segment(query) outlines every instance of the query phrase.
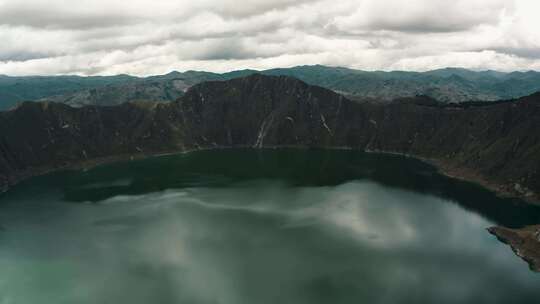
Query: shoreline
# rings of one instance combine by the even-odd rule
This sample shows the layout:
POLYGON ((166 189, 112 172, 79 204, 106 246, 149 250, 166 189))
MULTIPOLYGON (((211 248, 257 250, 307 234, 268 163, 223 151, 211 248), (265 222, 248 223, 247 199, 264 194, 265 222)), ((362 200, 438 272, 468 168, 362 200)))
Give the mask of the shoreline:
POLYGON ((252 149, 256 150, 265 149, 284 149, 288 148, 297 149, 347 150, 373 154, 382 154, 395 155, 415 159, 421 161, 434 167, 438 173, 450 178, 476 184, 493 193, 502 198, 514 198, 519 199, 531 205, 540 206, 540 195, 527 189, 525 193, 515 190, 519 184, 513 187, 507 184, 496 183, 476 173, 469 169, 452 166, 451 162, 446 162, 442 160, 423 157, 401 152, 365 149, 363 150, 350 147, 317 147, 295 146, 277 146, 257 147, 245 145, 232 146, 220 146, 190 149, 180 151, 176 150, 145 153, 127 154, 90 159, 66 164, 61 166, 36 168, 26 172, 21 173, 14 177, 7 177, 7 183, 0 184, 0 194, 7 192, 12 187, 30 178, 44 175, 59 171, 70 170, 87 170, 99 166, 119 162, 147 159, 148 158, 185 154, 202 151, 229 149, 252 149))
MULTIPOLYGON (((364 150, 347 147, 334 147, 328 148, 297 146, 270 146, 264 147, 242 146, 218 146, 183 150, 163 151, 152 153, 143 153, 129 154, 98 158, 76 162, 62 166, 36 169, 21 174, 11 181, 12 185, 0 185, 0 200, 2 194, 8 191, 10 187, 31 178, 65 170, 88 170, 101 165, 147 159, 154 157, 161 157, 179 155, 202 151, 236 149, 269 150, 274 149, 297 149, 308 150, 312 149, 325 150, 341 150, 354 151, 362 153, 394 155, 417 160, 433 167, 437 173, 452 179, 473 183, 493 193, 499 197, 514 198, 520 199, 525 204, 540 206, 537 194, 524 196, 516 192, 508 191, 505 185, 492 182, 468 169, 458 168, 442 160, 432 159, 399 152, 390 151, 364 150)), ((509 246, 516 255, 527 263, 531 271, 540 273, 540 224, 516 229, 512 229, 504 227, 490 227, 485 229, 501 242, 509 246)))
POLYGON ((511 229, 503 227, 493 227, 487 228, 488 232, 496 237, 501 242, 510 246, 515 255, 519 257, 526 262, 527 262, 531 271, 540 273, 540 225, 532 225, 534 226, 529 226, 519 229, 511 229))
POLYGON ((454 166, 449 162, 444 163, 444 160, 423 157, 412 154, 397 152, 373 150, 365 150, 366 153, 375 153, 397 155, 416 159, 432 166, 437 169, 438 173, 450 178, 478 185, 485 189, 494 193, 501 198, 514 198, 519 199, 531 205, 540 206, 540 194, 529 191, 526 193, 520 193, 507 184, 497 183, 491 181, 467 168, 461 168, 454 166))

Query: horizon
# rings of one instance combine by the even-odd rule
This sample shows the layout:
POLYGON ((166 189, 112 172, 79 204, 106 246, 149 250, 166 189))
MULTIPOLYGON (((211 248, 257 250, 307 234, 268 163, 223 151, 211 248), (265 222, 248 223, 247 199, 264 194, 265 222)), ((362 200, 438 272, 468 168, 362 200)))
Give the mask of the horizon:
POLYGON ((373 73, 427 73, 444 70, 461 70, 478 73, 487 72, 492 72, 505 74, 518 73, 527 73, 529 72, 540 73, 540 70, 514 70, 506 71, 490 69, 474 69, 462 67, 451 66, 425 70, 368 70, 352 68, 344 66, 335 66, 319 64, 314 64, 310 65, 298 65, 287 67, 278 67, 267 69, 253 69, 249 68, 243 69, 235 69, 222 72, 216 72, 204 70, 192 70, 194 69, 180 71, 178 70, 173 70, 160 74, 153 74, 141 75, 124 73, 116 74, 98 74, 94 75, 74 74, 53 74, 47 75, 43 74, 29 75, 9 75, 0 73, 0 77, 20 78, 29 77, 84 77, 105 77, 126 76, 138 78, 147 78, 167 75, 173 73, 178 73, 182 74, 191 72, 206 73, 211 73, 221 75, 231 73, 244 71, 263 72, 271 70, 288 69, 307 67, 321 67, 333 69, 345 69, 362 72, 373 73))

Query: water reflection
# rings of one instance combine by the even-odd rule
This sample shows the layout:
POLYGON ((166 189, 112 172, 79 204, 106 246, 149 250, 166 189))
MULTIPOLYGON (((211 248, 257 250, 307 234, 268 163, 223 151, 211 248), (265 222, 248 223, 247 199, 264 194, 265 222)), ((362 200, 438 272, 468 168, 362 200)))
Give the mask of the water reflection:
MULTIPOLYGON (((307 151, 296 151, 287 158, 283 151, 260 153, 230 150, 225 158, 183 156, 132 163, 138 170, 126 165, 107 166, 81 174, 66 173, 28 182, 2 198, 0 218, 6 229, 0 236, 0 303, 296 303, 533 303, 540 295, 540 277, 528 270, 526 265, 484 230, 496 219, 506 217, 467 210, 456 196, 448 198, 441 189, 472 189, 468 193, 481 199, 488 194, 470 185, 446 180, 418 162, 381 158, 381 162, 392 165, 395 172, 362 155, 351 156, 338 151, 334 157, 320 151, 325 161, 320 163, 329 174, 319 177, 320 169, 307 151), (436 185, 415 188, 417 175, 424 176, 436 185), (347 178, 359 172, 370 172, 358 179, 347 178), (260 173, 249 172, 244 166, 260 169, 260 173), (66 188, 57 187, 68 180, 66 188), (293 160, 305 160, 297 165, 293 160)), ((521 216, 525 223, 531 217, 521 216)))
POLYGON ((292 186, 318 186, 337 185, 352 180, 370 180, 383 185, 437 196, 458 204, 462 207, 480 214, 497 224, 509 227, 518 227, 528 224, 540 223, 540 208, 525 204, 518 200, 500 198, 476 185, 452 179, 439 175, 433 167, 416 160, 394 155, 366 154, 353 151, 329 151, 319 150, 306 152, 302 150, 255 151, 251 150, 227 150, 223 151, 206 151, 190 154, 156 158, 144 161, 121 163, 81 173, 57 174, 65 187, 64 191, 66 200, 75 202, 88 201, 98 202, 116 195, 135 195, 175 188, 179 189, 187 187, 227 187, 232 184, 257 179, 278 179, 292 186))

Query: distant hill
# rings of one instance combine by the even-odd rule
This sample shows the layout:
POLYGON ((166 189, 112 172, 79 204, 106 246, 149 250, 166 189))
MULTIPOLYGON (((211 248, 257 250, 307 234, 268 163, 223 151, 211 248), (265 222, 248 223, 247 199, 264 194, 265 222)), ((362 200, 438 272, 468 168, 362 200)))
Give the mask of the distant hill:
POLYGON ((370 72, 337 67, 315 66, 301 66, 288 69, 275 69, 262 72, 269 75, 285 75, 292 76, 311 84, 322 86, 355 98, 370 98, 389 101, 399 97, 411 97, 419 95, 425 95, 446 103, 454 102, 456 103, 474 100, 491 101, 515 98, 529 95, 540 90, 540 72, 520 72, 506 73, 491 71, 483 71, 479 72, 455 68, 449 68, 424 72, 405 72, 401 71, 385 72, 380 71, 370 72))
POLYGON ((150 101, 155 102, 168 102, 176 100, 181 96, 191 87, 197 84, 208 81, 222 81, 250 75, 261 72, 253 70, 243 70, 221 74, 199 71, 189 71, 181 73, 176 71, 163 75, 152 76, 122 83, 103 86, 79 91, 69 94, 50 96, 38 99, 38 101, 49 101, 63 103, 73 106, 78 107, 86 105, 115 105, 130 102, 150 101))
POLYGON ((64 94, 69 94, 88 89, 102 87, 108 85, 117 85, 135 81, 139 78, 127 75, 107 76, 84 77, 76 76, 42 76, 20 77, 11 77, 0 74, 0 110, 8 109, 14 106, 19 102, 24 101, 40 99, 49 96, 64 94))
POLYGON ((6 109, 23 100, 56 101, 74 106, 93 105, 112 105, 136 101, 146 101, 169 102, 177 99, 190 87, 201 82, 219 80, 228 80, 256 73, 274 76, 283 75, 297 78, 309 84, 325 87, 355 100, 374 100, 380 102, 388 102, 397 98, 424 95, 445 103, 459 103, 469 101, 491 101, 511 99, 529 95, 540 90, 540 72, 518 72, 506 73, 494 71, 474 71, 458 68, 448 68, 424 72, 384 71, 363 71, 346 68, 316 65, 288 68, 272 69, 263 71, 241 70, 222 74, 198 71, 174 72, 164 75, 141 78, 124 75, 105 77, 54 76, 50 77, 14 77, 0 76, 0 109, 6 109))

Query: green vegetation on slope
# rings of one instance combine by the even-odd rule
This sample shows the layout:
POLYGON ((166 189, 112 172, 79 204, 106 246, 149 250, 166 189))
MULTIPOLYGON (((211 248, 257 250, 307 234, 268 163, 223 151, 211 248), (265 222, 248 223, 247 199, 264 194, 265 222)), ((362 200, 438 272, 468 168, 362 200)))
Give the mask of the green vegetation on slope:
POLYGON ((8 109, 18 102, 26 100, 43 100, 65 103, 73 106, 94 105, 112 105, 136 101, 151 101, 166 102, 176 100, 191 86, 205 81, 226 80, 245 76, 256 73, 275 76, 282 75, 294 77, 313 85, 324 87, 343 94, 355 100, 374 100, 380 102, 387 102, 397 98, 424 95, 446 103, 459 103, 469 101, 490 101, 510 99, 529 95, 540 90, 540 72, 519 72, 505 73, 493 71, 473 71, 457 68, 449 68, 423 72, 411 72, 395 71, 389 72, 375 71, 371 72, 338 67, 316 65, 274 69, 262 71, 242 70, 220 74, 200 71, 174 72, 163 75, 140 78, 123 75, 107 77, 87 77, 65 76, 39 77, 14 77, 0 76, 0 109, 8 109))

